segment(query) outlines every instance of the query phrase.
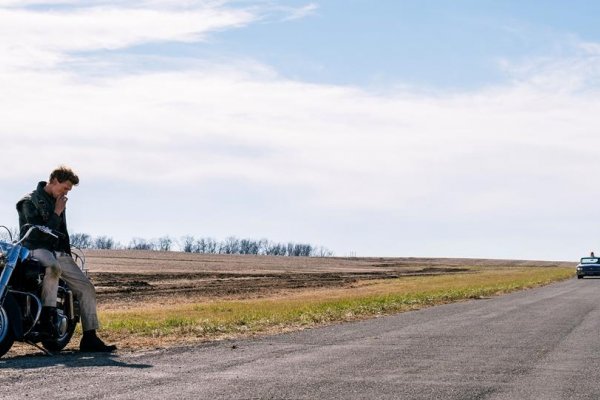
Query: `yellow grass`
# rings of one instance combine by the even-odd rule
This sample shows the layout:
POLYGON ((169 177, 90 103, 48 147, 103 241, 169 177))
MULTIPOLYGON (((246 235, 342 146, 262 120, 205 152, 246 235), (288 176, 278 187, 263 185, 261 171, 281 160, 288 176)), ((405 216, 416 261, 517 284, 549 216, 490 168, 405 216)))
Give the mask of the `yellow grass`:
POLYGON ((573 277, 573 268, 556 267, 471 268, 469 272, 437 276, 404 277, 396 279, 363 281, 346 288, 309 290, 260 299, 218 300, 193 303, 142 306, 128 309, 104 310, 100 312, 102 335, 111 341, 115 341, 123 347, 141 347, 158 346, 174 343, 184 343, 245 335, 277 332, 303 328, 332 322, 345 321, 398 312, 467 299, 475 299, 543 285, 573 277))

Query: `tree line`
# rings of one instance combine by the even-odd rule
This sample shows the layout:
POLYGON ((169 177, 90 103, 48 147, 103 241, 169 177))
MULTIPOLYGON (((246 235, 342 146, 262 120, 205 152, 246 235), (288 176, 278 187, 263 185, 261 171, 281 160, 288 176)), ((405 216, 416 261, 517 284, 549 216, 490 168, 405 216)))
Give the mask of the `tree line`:
POLYGON ((255 240, 251 239, 242 239, 232 236, 220 241, 210 237, 203 237, 197 238, 193 236, 187 235, 178 240, 165 236, 154 239, 133 238, 128 244, 124 245, 107 236, 100 236, 94 237, 85 233, 75 233, 70 235, 71 242, 74 246, 84 249, 117 249, 163 251, 174 251, 176 247, 181 251, 191 253, 214 254, 266 255, 287 256, 322 257, 330 257, 335 254, 325 247, 310 244, 289 242, 285 243, 271 241, 266 239, 255 240))

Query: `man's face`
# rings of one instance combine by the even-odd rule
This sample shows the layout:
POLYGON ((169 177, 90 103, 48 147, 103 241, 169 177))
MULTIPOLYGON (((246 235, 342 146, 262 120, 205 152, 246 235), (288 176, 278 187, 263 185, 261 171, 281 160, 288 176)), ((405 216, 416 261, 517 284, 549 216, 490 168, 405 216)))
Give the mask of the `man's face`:
POLYGON ((52 196, 56 199, 66 195, 72 188, 73 187, 73 183, 68 180, 65 181, 61 183, 56 178, 52 180, 51 185, 51 190, 52 196))

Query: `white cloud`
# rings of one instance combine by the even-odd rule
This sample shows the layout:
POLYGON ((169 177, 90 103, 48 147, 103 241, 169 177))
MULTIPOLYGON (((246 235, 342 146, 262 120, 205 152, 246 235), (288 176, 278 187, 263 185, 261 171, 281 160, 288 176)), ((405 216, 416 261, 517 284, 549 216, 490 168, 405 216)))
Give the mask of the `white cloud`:
POLYGON ((301 19, 314 14, 318 10, 319 6, 315 3, 311 3, 304 6, 297 8, 289 8, 284 11, 288 11, 288 16, 284 17, 283 21, 287 21, 301 19))
POLYGON ((112 5, 110 6, 130 7, 177 8, 179 9, 203 7, 217 7, 225 5, 230 0, 88 0, 84 1, 78 0, 0 0, 0 7, 11 8, 25 8, 34 6, 50 8, 59 6, 64 8, 65 6, 72 7, 84 8, 91 7, 112 5))
MULTIPOLYGON (((451 209, 454 213, 529 212, 529 206, 545 213, 569 197, 566 191, 587 189, 599 164, 594 155, 600 140, 595 134, 600 125, 595 119, 600 103, 595 93, 555 91, 555 81, 547 88, 540 87, 537 78, 507 87, 444 96, 404 93, 377 95, 355 88, 310 84, 291 81, 239 65, 235 68, 215 66, 188 72, 146 73, 82 81, 69 74, 35 72, 13 73, 2 85, 7 95, 0 102, 3 139, 17 134, 26 143, 54 144, 52 155, 37 157, 27 168, 38 171, 58 157, 65 157, 87 176, 112 176, 125 169, 129 179, 151 181, 162 178, 183 183, 222 176, 263 183, 306 187, 316 205, 339 208, 403 210, 408 207, 426 212, 424 202, 446 201, 428 212, 441 216, 451 209)), ((18 160, 18 145, 7 143, 1 166, 7 169, 18 160)))
POLYGON ((203 40, 208 33, 224 29, 240 27, 253 21, 257 16, 245 10, 217 7, 202 6, 197 8, 177 9, 161 9, 137 8, 133 6, 121 7, 111 6, 76 8, 58 11, 5 8, 0 8, 0 69, 15 68, 38 69, 52 67, 70 58, 69 53, 99 50, 112 50, 141 44, 172 41, 187 42, 203 40))

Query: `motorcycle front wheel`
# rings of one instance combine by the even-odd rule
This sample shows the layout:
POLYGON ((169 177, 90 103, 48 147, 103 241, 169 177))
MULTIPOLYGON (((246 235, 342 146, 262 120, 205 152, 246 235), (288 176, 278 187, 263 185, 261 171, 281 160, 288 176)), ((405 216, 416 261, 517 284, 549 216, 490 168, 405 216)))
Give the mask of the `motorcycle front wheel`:
POLYGON ((14 335, 10 325, 10 321, 7 313, 4 307, 0 307, 0 358, 9 351, 12 346, 14 342, 14 335))

